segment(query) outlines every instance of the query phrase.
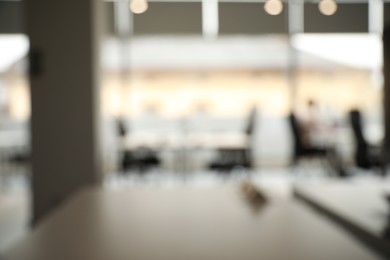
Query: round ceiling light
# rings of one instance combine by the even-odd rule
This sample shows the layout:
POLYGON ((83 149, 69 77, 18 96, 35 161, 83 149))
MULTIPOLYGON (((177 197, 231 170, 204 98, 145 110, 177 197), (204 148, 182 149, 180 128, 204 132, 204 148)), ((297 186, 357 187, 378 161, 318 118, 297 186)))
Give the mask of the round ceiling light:
POLYGON ((135 13, 136 14, 140 14, 145 12, 148 8, 148 4, 146 0, 131 0, 130 4, 130 8, 131 12, 135 13))
POLYGON ((278 15, 282 12, 283 8, 283 2, 282 4, 281 0, 269 0, 264 4, 264 8, 267 13, 271 15, 278 15))
POLYGON ((322 14, 329 16, 334 14, 337 10, 337 5, 335 1, 333 0, 322 0, 319 4, 319 9, 322 14))

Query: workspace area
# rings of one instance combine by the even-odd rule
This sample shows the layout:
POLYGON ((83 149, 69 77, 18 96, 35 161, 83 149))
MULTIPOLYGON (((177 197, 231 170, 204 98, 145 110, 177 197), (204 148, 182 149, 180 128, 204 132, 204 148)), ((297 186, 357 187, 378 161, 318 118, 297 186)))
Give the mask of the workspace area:
POLYGON ((65 1, 35 0, 0 1, 0 260, 6 260, 195 259, 343 260, 386 259, 390 258, 390 177, 388 165, 390 161, 390 70, 389 41, 390 4, 380 0, 258 1, 202 0, 198 1, 142 0, 71 0, 65 1))

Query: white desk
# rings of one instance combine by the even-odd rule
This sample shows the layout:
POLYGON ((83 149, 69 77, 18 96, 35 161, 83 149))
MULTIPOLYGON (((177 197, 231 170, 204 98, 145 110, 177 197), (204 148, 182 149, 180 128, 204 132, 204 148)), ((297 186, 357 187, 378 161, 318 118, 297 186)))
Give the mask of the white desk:
POLYGON ((92 189, 81 192, 43 222, 21 241, 5 252, 3 259, 8 260, 138 260, 244 260, 330 260, 370 260, 378 258, 344 233, 297 202, 275 199, 260 212, 255 213, 244 200, 238 187, 229 186, 211 189, 180 188, 170 189, 142 188, 120 191, 92 189))
POLYGON ((249 144, 248 141, 247 136, 240 133, 236 133, 224 132, 220 133, 198 132, 191 132, 183 134, 176 134, 178 133, 161 135, 155 134, 131 134, 126 136, 121 144, 123 149, 135 149, 141 147, 147 147, 153 149, 208 149, 231 148, 247 148, 249 144))
POLYGON ((332 181, 328 183, 306 184, 300 185, 296 187, 295 192, 296 196, 303 200, 346 229, 358 238, 385 255, 390 255, 390 239, 386 238, 384 233, 388 225, 390 225, 389 220, 390 208, 384 198, 384 194, 390 194, 390 181, 376 180, 356 181, 347 181, 332 181))

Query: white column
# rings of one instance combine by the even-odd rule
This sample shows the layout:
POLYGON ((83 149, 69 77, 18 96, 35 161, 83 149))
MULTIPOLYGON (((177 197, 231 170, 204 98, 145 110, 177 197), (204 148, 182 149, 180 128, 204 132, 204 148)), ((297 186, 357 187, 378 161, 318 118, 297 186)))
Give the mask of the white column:
POLYGON ((304 1, 298 0, 289 0, 288 5, 289 3, 288 10, 288 32, 289 40, 288 73, 288 78, 290 89, 290 107, 293 111, 295 107, 297 86, 296 77, 296 68, 298 64, 298 59, 297 50, 294 49, 292 45, 292 39, 296 33, 304 33, 304 1))
POLYGON ((218 4, 218 0, 202 0, 202 25, 203 35, 205 39, 209 39, 213 40, 214 39, 218 36, 219 24, 218 4))
POLYGON ((372 33, 377 33, 381 35, 383 31, 384 15, 384 5, 382 0, 369 0, 369 32, 372 33))
POLYGON ((114 11, 115 27, 116 31, 120 37, 128 37, 132 34, 133 30, 133 16, 130 10, 129 9, 129 0, 118 0, 114 2, 114 11))
POLYGON ((290 35, 297 33, 303 33, 304 29, 304 1, 302 0, 289 0, 288 3, 288 30, 290 35))

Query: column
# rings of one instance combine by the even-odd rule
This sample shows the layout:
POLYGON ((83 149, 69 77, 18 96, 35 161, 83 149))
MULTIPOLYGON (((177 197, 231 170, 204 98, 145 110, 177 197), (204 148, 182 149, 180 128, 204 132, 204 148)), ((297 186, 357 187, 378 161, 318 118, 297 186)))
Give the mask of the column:
POLYGON ((384 28, 383 35, 383 59, 384 87, 384 91, 383 95, 384 99, 384 125, 385 131, 384 146, 384 150, 386 157, 387 162, 389 158, 390 146, 390 27, 388 26, 384 28))
POLYGON ((31 103, 32 195, 33 224, 39 221, 76 191, 84 187, 100 183, 102 177, 101 171, 99 83, 100 71, 100 42, 104 20, 103 11, 103 2, 99 0, 68 0, 64 1, 42 0, 27 0, 25 4, 26 31, 30 40, 30 71, 31 103))

